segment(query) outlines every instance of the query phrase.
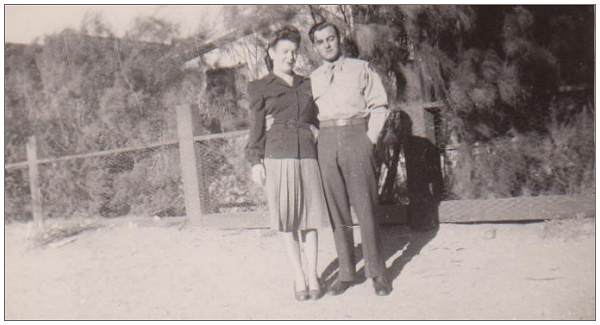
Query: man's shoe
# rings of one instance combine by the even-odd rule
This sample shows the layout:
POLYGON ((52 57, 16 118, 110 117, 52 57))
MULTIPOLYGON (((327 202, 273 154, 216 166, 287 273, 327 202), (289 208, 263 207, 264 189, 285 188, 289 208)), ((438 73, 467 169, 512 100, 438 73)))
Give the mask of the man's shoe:
POLYGON ((336 280, 329 288, 327 292, 329 295, 336 296, 341 294, 347 290, 347 289, 353 285, 353 282, 346 281, 336 280))
POLYGON ((375 291, 376 295, 381 296, 386 296, 390 294, 392 290, 391 284, 390 284, 384 277, 381 276, 373 278, 373 284, 375 291))

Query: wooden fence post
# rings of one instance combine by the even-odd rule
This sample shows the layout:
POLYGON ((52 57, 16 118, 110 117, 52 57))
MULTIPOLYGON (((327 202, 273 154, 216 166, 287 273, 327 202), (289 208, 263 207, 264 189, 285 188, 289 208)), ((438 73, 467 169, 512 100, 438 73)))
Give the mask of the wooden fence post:
POLYGON ((31 196, 31 201, 33 218, 35 223, 39 224, 43 224, 42 200, 41 193, 39 185, 39 175, 37 153, 37 147, 36 140, 35 136, 30 136, 28 140, 26 147, 27 151, 27 159, 28 167, 29 181, 31 196))
POLYGON ((203 184, 202 175, 202 167, 200 163, 196 158, 194 146, 194 129, 197 119, 194 115, 192 110, 191 105, 178 105, 176 109, 177 113, 177 124, 179 144, 179 152, 181 168, 181 176, 183 181, 186 213, 186 216, 191 220, 200 222, 204 211, 201 201, 204 193, 200 193, 200 185, 203 184))

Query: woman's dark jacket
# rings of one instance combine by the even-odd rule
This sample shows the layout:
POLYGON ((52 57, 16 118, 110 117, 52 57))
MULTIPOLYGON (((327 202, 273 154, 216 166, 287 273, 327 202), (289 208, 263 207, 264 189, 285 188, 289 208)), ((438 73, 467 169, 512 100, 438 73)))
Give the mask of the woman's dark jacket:
POLYGON ((312 125, 318 128, 318 121, 317 117, 318 111, 312 96, 310 79, 295 74, 293 81, 293 86, 290 86, 280 78, 272 74, 270 74, 261 79, 253 81, 248 84, 248 91, 250 99, 250 134, 245 151, 246 159, 253 165, 261 162, 262 158, 273 158, 277 159, 290 158, 317 158, 315 138, 309 126, 312 125), (266 115, 272 115, 274 122, 270 129, 266 131, 266 115))

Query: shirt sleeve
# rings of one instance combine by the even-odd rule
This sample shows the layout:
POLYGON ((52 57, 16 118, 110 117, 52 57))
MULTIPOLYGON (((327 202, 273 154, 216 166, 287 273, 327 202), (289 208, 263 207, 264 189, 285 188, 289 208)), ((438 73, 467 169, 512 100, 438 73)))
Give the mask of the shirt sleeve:
POLYGON ((364 79, 365 84, 364 89, 364 96, 366 103, 367 109, 372 113, 376 111, 383 111, 387 110, 388 101, 386 92, 381 79, 378 73, 374 70, 370 64, 365 64, 364 79))
POLYGON ((319 127, 318 110, 318 106, 316 104, 314 96, 314 92, 312 86, 312 79, 306 78, 305 83, 309 85, 304 87, 306 87, 304 91, 310 102, 309 103, 310 107, 308 108, 311 113, 310 117, 307 122, 312 125, 316 128, 318 129, 319 127))
POLYGON ((370 114, 367 134, 373 143, 377 142, 379 135, 387 117, 388 113, 387 105, 388 105, 387 95, 381 79, 377 72, 372 67, 369 63, 365 65, 364 78, 365 84, 364 93, 367 109, 370 114))
POLYGON ((249 115, 250 131, 248 141, 245 150, 245 158, 253 165, 260 163, 265 154, 266 130, 265 131, 266 115, 264 101, 264 99, 256 82, 250 82, 248 85, 248 92, 250 99, 249 115))

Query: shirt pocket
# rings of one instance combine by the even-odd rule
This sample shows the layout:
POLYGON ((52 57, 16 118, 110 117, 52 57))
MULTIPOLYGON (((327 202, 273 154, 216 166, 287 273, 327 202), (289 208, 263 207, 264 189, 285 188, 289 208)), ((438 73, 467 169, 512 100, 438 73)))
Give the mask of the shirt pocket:
POLYGON ((323 96, 327 90, 330 86, 329 81, 324 75, 319 75, 321 76, 311 78, 311 95, 312 97, 315 101, 323 96))
POLYGON ((363 83, 358 72, 350 69, 347 69, 350 71, 340 71, 336 73, 334 83, 336 84, 336 88, 346 90, 350 92, 355 93, 362 94, 363 88, 363 83))
POLYGON ((286 106, 281 102, 284 100, 286 94, 287 93, 283 90, 279 91, 274 91, 268 92, 264 95, 265 105, 267 109, 267 113, 271 114, 276 112, 278 109, 278 107, 286 106))

